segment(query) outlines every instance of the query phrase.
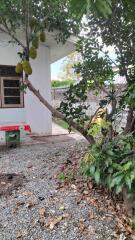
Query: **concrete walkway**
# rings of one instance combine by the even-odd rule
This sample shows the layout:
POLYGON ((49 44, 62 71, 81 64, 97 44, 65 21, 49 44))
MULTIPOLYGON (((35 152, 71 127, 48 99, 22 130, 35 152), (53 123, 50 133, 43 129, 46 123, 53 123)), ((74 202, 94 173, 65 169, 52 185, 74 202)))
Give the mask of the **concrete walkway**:
POLYGON ((53 121, 52 126, 52 135, 46 136, 36 135, 32 135, 26 136, 23 142, 22 141, 23 146, 25 143, 26 145, 28 144, 51 143, 63 142, 76 141, 84 140, 85 139, 81 134, 74 132, 69 133, 68 130, 65 129, 61 127, 55 123, 53 121))
POLYGON ((57 123, 52 122, 52 135, 56 135, 65 134, 69 134, 68 130, 65 129, 56 124, 57 123))

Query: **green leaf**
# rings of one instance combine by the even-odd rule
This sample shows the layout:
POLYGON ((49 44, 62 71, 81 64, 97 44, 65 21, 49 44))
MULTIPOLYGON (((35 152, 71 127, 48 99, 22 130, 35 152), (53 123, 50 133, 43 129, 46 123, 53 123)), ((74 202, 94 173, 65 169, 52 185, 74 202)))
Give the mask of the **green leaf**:
POLYGON ((90 172, 92 176, 95 174, 95 165, 91 165, 90 168, 90 172))
POLYGON ((102 16, 106 18, 112 13, 111 6, 111 0, 86 0, 70 0, 71 7, 71 11, 76 15, 78 15, 78 18, 81 18, 86 13, 88 17, 91 13, 93 13, 97 16, 102 16))
POLYGON ((132 181, 129 176, 126 176, 125 179, 126 184, 128 187, 130 191, 131 188, 132 181))
POLYGON ((132 226, 135 230, 135 215, 132 220, 132 226))
POLYGON ((95 175, 95 180, 97 184, 100 182, 100 174, 99 170, 96 170, 95 175))
POLYGON ((122 192, 123 188, 123 185, 118 185, 116 188, 116 194, 120 194, 118 193, 122 192))
POLYGON ((119 175, 117 176, 112 179, 112 183, 110 185, 111 188, 115 186, 118 186, 123 178, 125 176, 121 175, 119 175))
POLYGON ((130 161, 128 162, 122 166, 124 171, 125 171, 129 170, 132 165, 132 162, 130 161))
POLYGON ((113 173, 114 169, 111 167, 108 168, 108 173, 113 173))
POLYGON ((130 178, 132 182, 135 178, 135 171, 132 171, 130 174, 130 178))

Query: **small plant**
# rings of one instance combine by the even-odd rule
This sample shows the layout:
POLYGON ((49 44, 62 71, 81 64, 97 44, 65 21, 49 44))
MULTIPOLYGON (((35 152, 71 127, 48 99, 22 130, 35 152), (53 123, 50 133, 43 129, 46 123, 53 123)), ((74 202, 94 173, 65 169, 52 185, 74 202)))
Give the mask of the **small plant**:
POLYGON ((60 181, 64 182, 66 180, 66 176, 64 172, 61 172, 57 177, 60 181))
POLYGON ((72 181, 74 178, 74 173, 71 171, 67 171, 69 172, 64 173, 66 172, 61 172, 57 177, 59 180, 63 182, 68 181, 72 181))

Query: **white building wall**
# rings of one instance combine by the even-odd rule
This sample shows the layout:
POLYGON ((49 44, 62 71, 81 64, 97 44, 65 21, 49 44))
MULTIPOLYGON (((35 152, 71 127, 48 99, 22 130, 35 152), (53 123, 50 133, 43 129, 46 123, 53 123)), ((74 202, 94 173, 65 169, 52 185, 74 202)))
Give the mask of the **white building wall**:
MULTIPOLYGON (((27 121, 30 125, 33 133, 43 134, 48 135, 52 133, 52 121, 50 112, 49 112, 37 98, 35 95, 28 90, 26 95, 25 100, 26 115, 27 121)), ((50 92, 51 87, 51 83, 50 62, 50 50, 49 48, 42 45, 39 49, 38 52, 38 56, 36 60, 32 60, 31 63, 33 69, 33 73, 30 79, 36 89, 38 89, 42 95, 47 101, 51 102, 51 90, 50 92)))
MULTIPOLYGON (((20 49, 19 46, 13 44, 9 44, 8 42, 9 38, 6 37, 8 36, 4 34, 0 34, 0 65, 16 65, 16 64, 19 60, 19 55, 18 57, 17 53, 20 49)), ((25 112, 24 108, 0 108, 0 122, 1 126, 3 124, 13 123, 26 122, 25 112)))
MULTIPOLYGON (((1 109, 0 107, 0 124, 15 123, 23 123, 21 122, 29 123, 34 133, 43 134, 51 134, 52 130, 51 115, 48 110, 44 107, 42 105, 36 97, 29 91, 27 91, 27 93, 24 98, 25 98, 25 107, 23 108, 9 108, 1 109)), ((51 100, 51 94, 50 87, 51 83, 50 68, 50 49, 44 46, 41 46, 38 52, 38 57, 36 60, 32 61, 33 73, 29 80, 31 80, 33 85, 38 88, 45 98, 50 102, 51 100)), ((16 65, 16 63, 20 60, 18 54, 17 56, 17 52, 20 50, 18 45, 8 44, 8 40, 7 35, 1 34, 0 35, 0 64, 3 65, 16 65)))

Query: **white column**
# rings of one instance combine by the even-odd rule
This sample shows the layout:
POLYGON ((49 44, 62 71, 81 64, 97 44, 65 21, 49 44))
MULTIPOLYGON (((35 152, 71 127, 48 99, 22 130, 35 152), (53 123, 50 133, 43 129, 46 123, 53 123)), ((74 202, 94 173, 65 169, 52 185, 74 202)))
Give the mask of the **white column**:
MULTIPOLYGON (((28 90, 27 89, 27 93, 25 96, 25 101, 26 119, 27 123, 29 123, 32 129, 32 132, 36 134, 48 135, 52 133, 52 119, 51 114, 46 107, 44 107, 42 103, 38 100, 36 96, 28 90)), ((43 97, 50 103, 51 103, 51 83, 50 62, 50 50, 49 48, 42 45, 38 50, 38 55, 37 59, 31 61, 32 69, 33 69, 33 73, 30 78, 31 81, 35 88, 39 90, 43 97)))

